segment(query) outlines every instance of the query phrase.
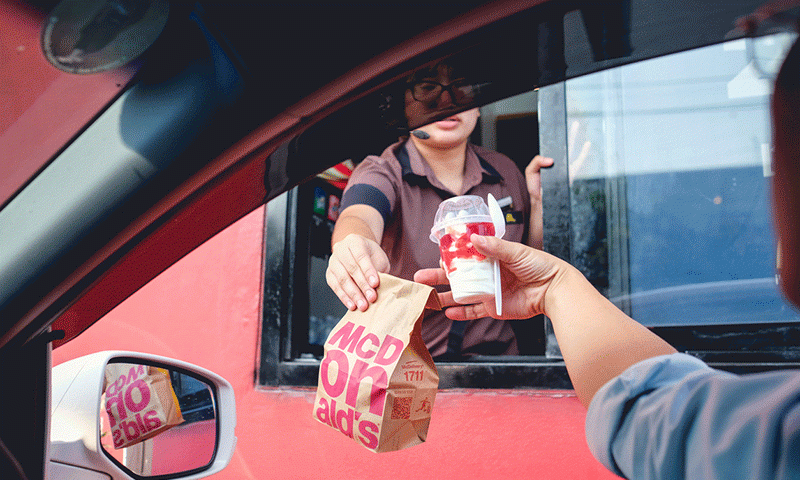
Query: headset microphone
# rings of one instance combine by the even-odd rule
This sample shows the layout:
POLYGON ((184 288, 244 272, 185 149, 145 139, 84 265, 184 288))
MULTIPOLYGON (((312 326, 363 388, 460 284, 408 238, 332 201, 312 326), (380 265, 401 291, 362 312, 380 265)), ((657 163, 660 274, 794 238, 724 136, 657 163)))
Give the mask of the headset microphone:
POLYGON ((430 138, 429 134, 421 130, 415 130, 411 132, 411 134, 420 139, 425 140, 430 138))

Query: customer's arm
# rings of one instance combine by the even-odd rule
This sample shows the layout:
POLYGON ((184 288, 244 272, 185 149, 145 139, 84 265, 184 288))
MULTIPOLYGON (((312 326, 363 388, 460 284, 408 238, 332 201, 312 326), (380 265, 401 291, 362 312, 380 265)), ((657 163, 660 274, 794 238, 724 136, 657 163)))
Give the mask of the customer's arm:
MULTIPOLYGON (((598 389, 632 365, 644 359, 675 352, 674 348, 643 326, 626 315, 598 292, 577 269, 556 257, 520 244, 489 237, 473 235, 472 240, 477 250, 486 256, 497 258, 502 262, 503 304, 503 319, 527 318, 543 313, 550 318, 569 374, 579 399, 587 408, 598 389)), ((493 299, 480 304, 450 307, 445 311, 448 317, 455 320, 467 320, 489 316, 497 317, 493 299)), ((417 272, 414 280, 431 285, 447 283, 442 269, 427 269, 417 272)), ((444 305, 455 305, 450 294, 441 294, 444 305)))
POLYGON ((595 393, 608 381, 616 377, 630 366, 648 358, 676 352, 674 348, 641 324, 627 316, 596 290, 576 268, 565 264, 562 274, 554 283, 545 296, 544 313, 551 319, 557 340, 578 396, 587 408, 595 393))

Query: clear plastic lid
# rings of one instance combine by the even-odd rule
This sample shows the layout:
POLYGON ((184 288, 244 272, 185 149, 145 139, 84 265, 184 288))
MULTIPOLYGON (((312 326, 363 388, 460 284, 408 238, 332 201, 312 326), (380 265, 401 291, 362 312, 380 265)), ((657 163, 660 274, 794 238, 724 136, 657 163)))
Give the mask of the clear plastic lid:
POLYGON ((446 229, 451 226, 472 223, 492 222, 488 206, 480 196, 470 195, 464 195, 447 199, 440 203, 431 230, 430 238, 433 242, 438 244, 439 240, 444 234, 446 229))

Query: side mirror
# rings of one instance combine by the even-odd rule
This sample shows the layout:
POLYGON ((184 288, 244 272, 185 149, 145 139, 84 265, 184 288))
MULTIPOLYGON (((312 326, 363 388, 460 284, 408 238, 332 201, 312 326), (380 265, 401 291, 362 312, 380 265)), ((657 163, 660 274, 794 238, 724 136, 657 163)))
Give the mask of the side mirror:
POLYGON ((235 402, 232 386, 220 376, 194 365, 158 356, 129 352, 100 352, 66 362, 52 369, 52 388, 49 478, 100 478, 96 472, 104 472, 116 480, 148 477, 194 479, 206 477, 222 470, 231 459, 235 445, 235 402))

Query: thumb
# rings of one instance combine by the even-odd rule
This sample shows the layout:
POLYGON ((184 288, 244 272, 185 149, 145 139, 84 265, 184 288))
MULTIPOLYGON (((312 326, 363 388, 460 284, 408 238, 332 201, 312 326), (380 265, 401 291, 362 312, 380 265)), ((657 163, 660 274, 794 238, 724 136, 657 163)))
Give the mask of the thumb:
POLYGON ((492 236, 484 236, 473 234, 470 238, 473 244, 480 253, 489 257, 497 259, 505 263, 510 263, 519 258, 519 256, 524 254, 526 248, 523 244, 515 242, 511 242, 492 236))

